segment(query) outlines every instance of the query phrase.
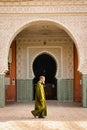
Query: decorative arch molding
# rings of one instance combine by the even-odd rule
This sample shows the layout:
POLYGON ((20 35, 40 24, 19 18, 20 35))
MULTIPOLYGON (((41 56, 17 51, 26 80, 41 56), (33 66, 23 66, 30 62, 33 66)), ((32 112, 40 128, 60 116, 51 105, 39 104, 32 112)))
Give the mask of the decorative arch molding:
MULTIPOLYGON (((20 23, 20 27, 19 25, 14 33, 13 31, 11 38, 9 40, 8 50, 8 54, 9 54, 9 50, 10 46, 12 43, 12 42, 19 33, 24 29, 32 25, 32 24, 36 24, 35 23, 43 21, 43 22, 47 21, 45 22, 51 22, 58 27, 62 29, 70 36, 74 43, 77 49, 78 57, 78 70, 80 67, 79 68, 80 64, 80 58, 79 54, 78 43, 74 35, 71 31, 67 26, 62 23, 64 22, 59 22, 59 21, 52 19, 42 18, 36 19, 36 18, 33 20, 29 20, 21 24, 20 23)), ((7 57, 8 59, 8 56, 7 57)))
POLYGON ((53 19, 41 18, 39 19, 31 20, 27 22, 24 23, 18 27, 18 29, 14 32, 13 33, 11 38, 9 42, 9 46, 10 46, 12 42, 19 33, 26 28, 32 25, 33 24, 37 23, 38 22, 43 22, 41 21, 46 22, 50 22, 57 26, 58 27, 64 30, 71 38, 76 46, 76 47, 78 51, 78 44, 74 35, 75 34, 72 34, 71 30, 66 26, 64 26, 66 25, 61 22, 53 19))
POLYGON ((40 55, 45 54, 46 54, 52 57, 54 60, 56 64, 57 68, 56 72, 56 76, 54 77, 58 78, 59 76, 59 71, 60 69, 60 75, 62 78, 62 69, 63 71, 62 66, 63 66, 62 59, 63 61, 62 52, 62 47, 58 47, 60 46, 56 47, 54 46, 54 50, 56 48, 60 49, 61 53, 60 55, 61 55, 60 59, 61 63, 60 62, 61 66, 61 69, 58 68, 60 67, 59 62, 59 60, 57 56, 52 52, 49 50, 53 48, 53 47, 48 47, 47 45, 47 49, 46 51, 44 47, 43 50, 40 50, 35 53, 32 57, 33 58, 28 57, 32 54, 29 53, 29 50, 32 48, 34 52, 34 48, 38 48, 36 49, 40 48, 39 49, 41 48, 37 46, 35 47, 28 47, 27 50, 27 71, 28 69, 27 74, 27 78, 32 79, 34 78, 33 69, 32 68, 34 60, 40 55), (30 59, 30 63, 29 61, 30 59))
POLYGON ((49 51, 44 51, 40 52, 38 55, 37 53, 37 57, 36 55, 33 60, 32 65, 33 67, 33 63, 35 59, 39 56, 43 54, 46 54, 53 58, 55 62, 57 67, 56 72, 56 78, 58 75, 58 69, 59 71, 58 63, 58 59, 49 51))
POLYGON ((45 54, 49 56, 53 59, 54 59, 54 60, 56 64, 56 76, 57 78, 59 68, 58 65, 58 60, 57 59, 51 52, 47 51, 42 51, 42 53, 40 52, 36 57, 35 55, 34 59, 32 63, 32 67, 33 66, 34 60, 39 56, 45 54))

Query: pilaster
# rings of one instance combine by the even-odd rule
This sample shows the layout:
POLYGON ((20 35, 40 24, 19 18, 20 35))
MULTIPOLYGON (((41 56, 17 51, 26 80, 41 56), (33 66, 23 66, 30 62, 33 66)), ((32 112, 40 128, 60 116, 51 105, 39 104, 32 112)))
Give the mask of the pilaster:
POLYGON ((82 77, 82 88, 83 86, 82 93, 82 97, 83 107, 87 107, 87 74, 84 74, 82 77))
POLYGON ((4 107, 5 105, 5 80, 4 82, 5 77, 4 74, 0 74, 0 107, 4 107))

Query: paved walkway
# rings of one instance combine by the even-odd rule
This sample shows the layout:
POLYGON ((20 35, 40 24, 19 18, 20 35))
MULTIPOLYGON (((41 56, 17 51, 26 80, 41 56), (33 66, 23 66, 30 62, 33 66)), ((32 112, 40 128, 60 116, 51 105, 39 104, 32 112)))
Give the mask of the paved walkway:
POLYGON ((82 108, 82 107, 81 103, 60 103, 57 101, 47 101, 48 115, 45 119, 36 119, 32 116, 31 111, 34 107, 34 102, 26 103, 19 103, 7 104, 4 108, 0 108, 0 130, 87 130, 87 108, 82 108))

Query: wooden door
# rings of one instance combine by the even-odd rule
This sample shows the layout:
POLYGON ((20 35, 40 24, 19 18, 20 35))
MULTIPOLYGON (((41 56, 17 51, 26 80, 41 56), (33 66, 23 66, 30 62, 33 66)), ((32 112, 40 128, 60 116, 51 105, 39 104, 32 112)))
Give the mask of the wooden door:
POLYGON ((46 83, 45 87, 46 99, 51 99, 52 100, 57 99, 57 88, 55 84, 47 83, 46 83))
POLYGON ((11 52, 12 56, 11 54, 12 58, 12 59, 11 63, 8 63, 9 69, 9 70, 6 76, 6 80, 9 80, 9 85, 5 87, 7 87, 5 91, 6 93, 6 102, 11 101, 16 101, 16 41, 12 41, 14 42, 12 43, 10 48, 12 53, 11 52))
POLYGON ((74 101, 82 101, 82 88, 81 81, 82 77, 80 73, 77 69, 78 69, 78 56, 76 47, 74 45, 74 101))

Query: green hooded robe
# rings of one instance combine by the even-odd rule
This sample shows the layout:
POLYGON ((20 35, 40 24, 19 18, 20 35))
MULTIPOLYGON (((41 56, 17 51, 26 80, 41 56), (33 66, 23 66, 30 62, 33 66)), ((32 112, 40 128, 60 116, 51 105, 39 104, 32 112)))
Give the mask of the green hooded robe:
POLYGON ((47 116, 47 112, 46 105, 45 93, 43 83, 42 85, 39 81, 36 86, 35 100, 35 110, 32 111, 33 115, 36 116, 47 116))

